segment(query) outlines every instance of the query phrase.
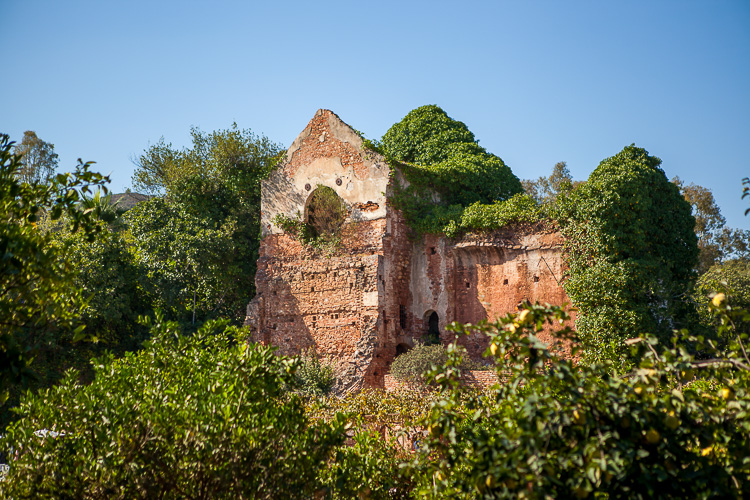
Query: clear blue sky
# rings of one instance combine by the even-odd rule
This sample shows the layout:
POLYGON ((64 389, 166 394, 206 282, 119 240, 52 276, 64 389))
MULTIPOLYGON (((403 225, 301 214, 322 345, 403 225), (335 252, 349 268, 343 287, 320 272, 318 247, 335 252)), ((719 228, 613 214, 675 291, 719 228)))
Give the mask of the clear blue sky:
POLYGON ((161 137, 177 146, 188 145, 191 125, 207 131, 227 127, 234 121, 288 147, 318 108, 328 108, 369 137, 378 138, 411 109, 424 104, 438 104, 451 116, 466 123, 488 150, 501 156, 521 179, 547 175, 556 161, 566 161, 576 179, 585 179, 600 161, 634 142, 662 159, 666 173, 711 188, 731 226, 750 228, 750 218, 742 215, 749 203, 740 199, 742 178, 750 175, 750 0, 551 1, 421 2, 235 1, 64 1, 0 0, 0 44, 3 48, 0 129, 18 141, 27 128, 55 146, 63 170, 72 170, 77 157, 96 161, 99 170, 112 175, 112 188, 116 193, 130 186, 134 157, 161 137))

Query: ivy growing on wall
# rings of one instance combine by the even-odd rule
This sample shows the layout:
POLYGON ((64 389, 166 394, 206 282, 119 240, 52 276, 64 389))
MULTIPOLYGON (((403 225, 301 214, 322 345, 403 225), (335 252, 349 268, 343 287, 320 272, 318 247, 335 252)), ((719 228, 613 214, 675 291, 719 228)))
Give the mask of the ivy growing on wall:
POLYGON ((566 259, 569 266, 569 276, 565 284, 566 291, 580 312, 576 325, 589 357, 595 360, 620 358, 625 340, 647 333, 668 337, 673 330, 685 327, 693 308, 687 299, 693 282, 698 253, 697 240, 693 228, 695 223, 690 206, 680 194, 679 189, 669 181, 660 167, 661 160, 632 144, 613 157, 603 160, 584 185, 558 202, 558 215, 566 242, 566 259))
MULTIPOLYGON (((400 209, 411 226, 419 233, 445 233, 452 236, 470 227, 463 225, 462 217, 467 207, 474 206, 473 213, 478 213, 482 204, 494 205, 524 191, 520 181, 498 156, 489 153, 479 145, 474 136, 462 122, 452 119, 439 106, 429 105, 413 110, 387 131, 379 144, 364 143, 385 155, 403 176, 404 183, 394 183, 393 206, 400 209)), ((496 206, 488 209, 487 218, 499 210, 496 206)))

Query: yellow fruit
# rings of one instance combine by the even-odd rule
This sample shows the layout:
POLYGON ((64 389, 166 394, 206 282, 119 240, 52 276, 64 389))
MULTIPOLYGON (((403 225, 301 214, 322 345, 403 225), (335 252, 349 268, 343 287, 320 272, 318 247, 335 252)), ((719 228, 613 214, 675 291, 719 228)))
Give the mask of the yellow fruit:
POLYGON ((436 472, 435 476, 438 481, 442 481, 444 478, 443 473, 439 471, 437 472, 436 472))
POLYGON ((722 388, 719 392, 722 399, 726 400, 730 400, 733 399, 733 392, 731 389, 727 388, 722 388))
POLYGON ((495 483, 495 480, 493 476, 487 476, 485 483, 488 488, 490 488, 494 487, 495 483))
POLYGON ((665 419, 665 424, 669 429, 673 430, 677 428, 679 426, 680 422, 678 418, 677 418, 673 415, 668 415, 665 419))
POLYGON ((574 410, 573 413, 573 422, 577 425, 582 425, 584 424, 586 420, 584 416, 580 414, 578 410, 574 410))
POLYGON ((706 456, 710 454, 712 451, 713 448, 712 445, 701 450, 701 454, 702 456, 706 456))
POLYGON ((689 369, 681 372, 681 377, 682 381, 689 381, 693 379, 694 377, 694 371, 693 369, 689 369))
POLYGON ((646 434, 646 441, 650 444, 656 444, 660 441, 661 437, 658 431, 654 430, 655 429, 650 429, 646 434))
POLYGON ((723 293, 719 293, 714 296, 712 300, 712 304, 717 307, 719 307, 723 305, 726 301, 726 295, 723 293))
POLYGON ((490 347, 490 351, 494 357, 495 354, 496 355, 498 347, 495 343, 492 343, 490 347))
POLYGON ((518 316, 518 323, 521 324, 526 324, 530 311, 528 310, 523 310, 518 316))
POLYGON ((640 396, 642 394, 643 390, 643 388, 639 386, 634 389, 635 394, 640 396))

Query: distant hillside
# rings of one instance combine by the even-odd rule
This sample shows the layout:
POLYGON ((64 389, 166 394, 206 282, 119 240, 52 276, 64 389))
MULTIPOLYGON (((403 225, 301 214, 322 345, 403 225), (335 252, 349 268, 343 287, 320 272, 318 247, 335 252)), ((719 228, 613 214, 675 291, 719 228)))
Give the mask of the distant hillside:
POLYGON ((116 206, 117 209, 121 211, 127 211, 134 207, 137 203, 148 200, 154 197, 153 195, 148 195, 130 192, 114 194, 111 195, 111 203, 116 206))

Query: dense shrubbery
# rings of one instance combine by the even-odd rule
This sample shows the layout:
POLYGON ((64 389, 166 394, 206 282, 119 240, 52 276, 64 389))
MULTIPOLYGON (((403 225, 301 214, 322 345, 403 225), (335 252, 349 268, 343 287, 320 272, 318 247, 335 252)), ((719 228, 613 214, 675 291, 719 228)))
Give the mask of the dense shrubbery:
MULTIPOLYGON (((440 344, 430 345, 418 344, 413 348, 397 357, 391 365, 390 372, 397 380, 411 384, 423 385, 425 382, 424 374, 438 366, 442 366, 448 360, 448 354, 444 345, 440 344)), ((471 360, 467 358, 462 363, 461 368, 465 370, 478 369, 486 369, 487 367, 471 360)))
POLYGON ((96 379, 88 386, 80 385, 72 373, 60 385, 27 398, 19 409, 22 418, 7 430, 6 443, 19 452, 6 481, 0 484, 5 497, 17 498, 309 498, 323 486, 316 478, 318 469, 344 439, 344 420, 335 416, 327 421, 309 422, 300 399, 285 393, 283 388, 294 383, 296 361, 274 355, 270 349, 246 343, 242 330, 225 327, 226 323, 208 322, 193 336, 184 336, 174 324, 157 317, 151 342, 144 351, 117 360, 110 356, 96 362, 96 379), (34 432, 45 428, 60 433, 57 438, 41 438, 34 432))
MULTIPOLYGON (((28 398, 21 407, 22 419, 9 429, 5 442, 20 452, 1 488, 12 497, 131 497, 135 496, 243 498, 309 497, 364 498, 581 498, 593 494, 614 498, 739 497, 750 491, 750 450, 746 436, 750 428, 750 361, 742 350, 749 336, 733 327, 749 315, 728 305, 725 295, 715 295, 710 306, 726 336, 735 338, 722 352, 709 343, 698 347, 711 354, 710 360, 696 360, 685 348, 702 341, 683 333, 670 348, 660 348, 655 338, 639 338, 630 343, 643 360, 630 373, 613 377, 611 362, 581 366, 559 356, 535 337, 546 322, 561 323, 569 318, 560 308, 536 305, 521 313, 470 328, 491 336, 487 353, 503 383, 480 393, 460 386, 462 348, 449 346, 446 362, 430 373, 438 390, 426 393, 365 391, 342 398, 310 398, 304 411, 298 397, 282 393, 284 385, 293 385, 297 361, 276 356, 266 348, 245 345, 240 331, 209 323, 192 338, 176 334, 175 325, 157 321, 155 339, 146 350, 118 361, 110 358, 97 364, 98 378, 88 387, 79 386, 72 375, 60 386, 28 398), (56 438, 35 436, 40 428, 61 432, 56 438)), ((453 325, 457 334, 468 333, 461 325, 453 325)), ((573 334, 563 327, 560 338, 573 334)))
POLYGON ((404 177, 408 184, 403 186, 399 183, 395 184, 394 206, 400 209, 414 229, 420 232, 437 233, 445 232, 447 226, 456 227, 465 208, 476 203, 494 203, 508 198, 523 191, 519 180, 499 157, 489 153, 477 143, 473 135, 463 123, 452 119, 439 107, 430 104, 413 110, 401 121, 390 128, 375 147, 386 156, 404 177))
MULTIPOLYGON (((611 498, 687 498, 738 497, 750 492, 750 447, 746 436, 750 428, 750 362, 739 344, 748 340, 748 334, 734 331, 735 342, 727 352, 716 351, 708 344, 701 346, 715 357, 709 361, 696 361, 685 349, 701 340, 684 335, 671 348, 659 349, 655 338, 638 338, 632 348, 640 350, 641 363, 631 372, 617 377, 611 363, 576 366, 570 359, 561 359, 535 337, 545 321, 563 322, 568 316, 558 308, 535 306, 522 316, 510 315, 493 323, 471 328, 490 335, 492 343, 486 354, 497 362, 498 375, 504 378, 489 397, 479 394, 466 400, 458 383, 460 351, 453 346, 447 365, 432 374, 444 391, 424 423, 429 433, 422 453, 412 462, 413 474, 420 478, 417 491, 427 498, 583 498, 593 493, 611 498), (686 386, 695 376, 713 381, 717 389, 709 393, 686 386)), ((731 310, 720 296, 711 309, 722 319, 741 312, 731 310)), ((560 333, 566 336, 573 332, 563 329, 560 333)))
POLYGON ((559 202, 563 232, 566 237, 566 261, 570 268, 565 286, 566 291, 580 312, 576 327, 586 347, 585 353, 590 359, 618 358, 624 350, 623 340, 648 332, 667 338, 673 329, 686 327, 692 306, 686 299, 693 281, 698 251, 690 205, 681 196, 678 188, 668 180, 660 167, 661 160, 634 146, 628 146, 615 156, 603 160, 584 185, 559 202))

